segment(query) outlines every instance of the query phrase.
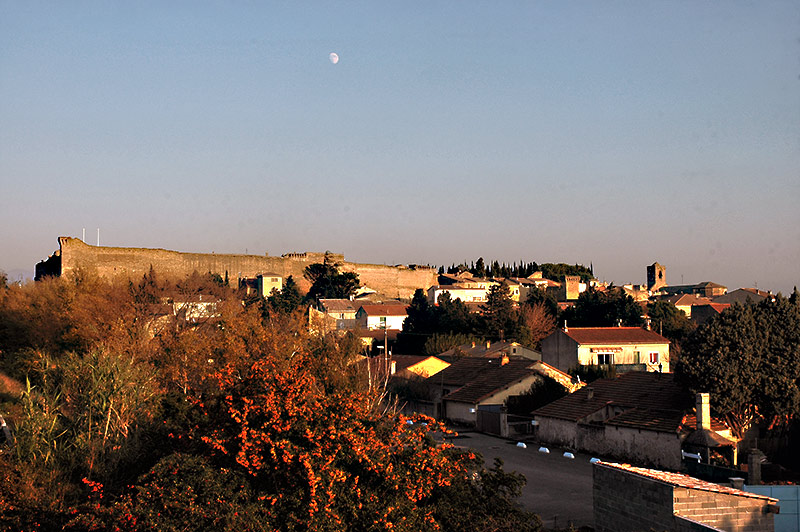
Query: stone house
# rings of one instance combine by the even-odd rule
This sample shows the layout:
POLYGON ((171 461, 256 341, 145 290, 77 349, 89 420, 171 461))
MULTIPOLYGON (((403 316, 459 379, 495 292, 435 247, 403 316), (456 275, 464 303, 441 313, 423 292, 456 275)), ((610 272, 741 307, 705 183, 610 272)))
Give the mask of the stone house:
POLYGON ((729 440, 730 430, 716 420, 710 419, 707 409, 700 409, 701 419, 697 419, 691 410, 692 400, 688 391, 675 381, 672 374, 640 372, 629 372, 612 379, 597 380, 574 392, 532 412, 538 424, 537 437, 542 442, 604 456, 612 456, 631 461, 674 470, 682 469, 682 446, 687 437, 697 432, 697 426, 710 431, 718 443, 732 446, 736 443, 729 440))
POLYGON ((707 482, 685 475, 615 463, 600 462, 593 464, 593 491, 594 529, 598 532, 638 532, 650 530, 664 530, 680 532, 704 531, 711 532, 775 532, 775 516, 779 511, 778 500, 773 498, 707 482))
POLYGON ((656 371, 669 372, 669 341, 657 333, 637 327, 564 327, 553 332, 542 341, 542 360, 547 363, 563 371, 567 371, 579 365, 614 365, 618 372, 633 371, 656 371))

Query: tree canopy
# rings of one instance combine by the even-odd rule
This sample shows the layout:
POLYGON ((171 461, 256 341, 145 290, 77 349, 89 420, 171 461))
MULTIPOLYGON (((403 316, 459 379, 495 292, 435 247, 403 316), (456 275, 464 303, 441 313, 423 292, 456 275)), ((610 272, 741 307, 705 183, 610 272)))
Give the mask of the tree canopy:
MULTIPOLYGON (((352 363, 359 346, 354 336, 311 337, 301 317, 291 313, 262 311, 255 305, 244 306, 231 289, 220 297, 214 319, 190 324, 163 312, 160 302, 165 285, 152 271, 139 283, 119 285, 85 277, 78 280, 55 279, 0 291, 0 339, 3 343, 2 371, 26 384, 21 394, 4 397, 4 415, 13 429, 13 446, 0 446, 0 510, 5 528, 17 530, 113 531, 281 530, 285 531, 416 530, 541 530, 539 518, 521 509, 515 500, 525 479, 496 466, 487 469, 479 456, 433 438, 448 430, 428 417, 406 418, 381 401, 380 391, 369 386, 359 364, 352 363)), ((205 290, 219 284, 212 279, 184 281, 182 286, 205 290)))
POLYGON ((348 298, 353 295, 360 285, 358 275, 353 272, 340 272, 340 265, 331 261, 326 253, 323 263, 316 263, 305 267, 304 276, 312 284, 307 295, 310 300, 323 299, 337 299, 348 298))
POLYGON ((773 424, 784 423, 800 414, 800 304, 778 295, 773 299, 768 298, 759 303, 735 304, 701 326, 691 334, 685 343, 676 372, 693 392, 707 392, 711 394, 711 405, 716 414, 726 418, 739 436, 755 421, 763 418, 773 424))
POLYGON ((590 289, 580 294, 574 306, 565 310, 559 318, 559 326, 566 320, 569 326, 604 327, 620 325, 624 326, 637 327, 644 325, 643 310, 635 301, 620 288, 612 288, 604 291, 590 289))

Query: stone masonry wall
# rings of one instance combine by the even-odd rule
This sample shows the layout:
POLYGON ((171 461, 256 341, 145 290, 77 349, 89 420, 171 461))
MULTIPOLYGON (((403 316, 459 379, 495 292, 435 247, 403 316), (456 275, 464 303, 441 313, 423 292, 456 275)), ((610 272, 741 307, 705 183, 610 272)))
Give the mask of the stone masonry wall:
MULTIPOLYGON (((323 262, 324 253, 295 253, 280 257, 230 254, 186 253, 160 249, 106 247, 90 246, 76 238, 60 237, 60 274, 68 276, 78 269, 104 277, 116 277, 137 278, 147 273, 151 266, 160 275, 182 277, 196 271, 200 273, 212 272, 223 276, 227 273, 232 285, 236 286, 240 278, 251 278, 264 273, 276 273, 285 278, 292 274, 301 290, 307 290, 310 286, 303 276, 304 269, 310 264, 323 262)), ((342 271, 352 271, 359 274, 360 282, 387 297, 400 298, 411 298, 416 287, 426 289, 436 282, 436 271, 428 268, 414 269, 392 266, 345 263, 343 254, 333 254, 332 259, 342 264, 342 271)))

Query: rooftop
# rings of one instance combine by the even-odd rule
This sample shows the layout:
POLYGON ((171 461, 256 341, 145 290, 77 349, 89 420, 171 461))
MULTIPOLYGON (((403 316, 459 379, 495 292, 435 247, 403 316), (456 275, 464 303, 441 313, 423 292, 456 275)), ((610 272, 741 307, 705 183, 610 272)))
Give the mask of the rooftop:
POLYGON ((634 474, 676 487, 719 493, 743 497, 764 500, 777 503, 778 499, 743 491, 701 480, 696 478, 681 474, 633 466, 626 464, 603 462, 598 462, 596 466, 612 468, 634 474))
POLYGON ((593 327, 589 328, 569 327, 562 332, 580 344, 665 344, 670 342, 667 339, 655 332, 638 327, 593 327))

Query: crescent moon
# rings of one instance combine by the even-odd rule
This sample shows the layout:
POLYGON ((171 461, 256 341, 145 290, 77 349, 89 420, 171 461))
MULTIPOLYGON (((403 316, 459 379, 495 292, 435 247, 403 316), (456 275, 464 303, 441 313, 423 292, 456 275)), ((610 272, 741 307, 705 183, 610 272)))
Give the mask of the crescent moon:
POLYGON ((329 54, 329 58, 332 64, 337 64, 339 60, 339 55, 333 52, 329 54))

